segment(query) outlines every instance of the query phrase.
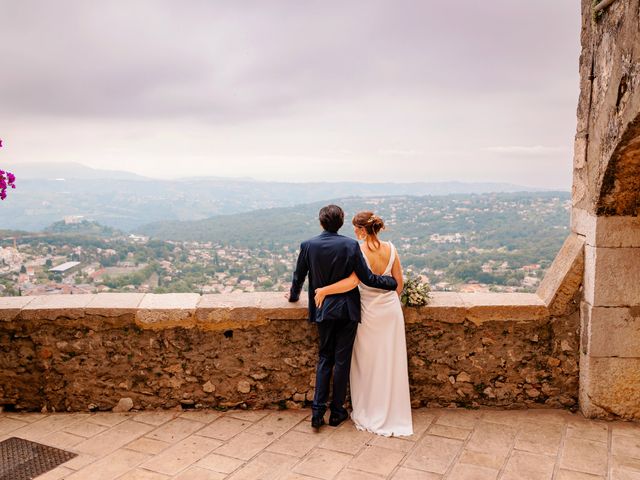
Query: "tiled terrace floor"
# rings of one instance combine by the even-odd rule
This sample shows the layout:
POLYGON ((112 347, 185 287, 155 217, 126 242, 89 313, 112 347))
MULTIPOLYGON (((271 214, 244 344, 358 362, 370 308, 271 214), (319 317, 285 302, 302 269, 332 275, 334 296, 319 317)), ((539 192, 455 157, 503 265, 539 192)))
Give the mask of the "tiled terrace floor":
POLYGON ((494 479, 623 480, 640 479, 640 423, 588 421, 580 415, 558 410, 505 411, 482 410, 414 409, 414 436, 407 438, 387 438, 357 431, 349 421, 337 428, 325 426, 318 434, 310 430, 308 410, 278 411, 183 412, 167 411, 162 412, 78 414, 0 414, 0 440, 15 436, 76 452, 78 457, 41 476, 37 480, 67 479, 72 480, 165 480, 269 479, 300 480, 311 479, 366 480, 386 478, 401 480, 463 479, 476 480, 494 479))

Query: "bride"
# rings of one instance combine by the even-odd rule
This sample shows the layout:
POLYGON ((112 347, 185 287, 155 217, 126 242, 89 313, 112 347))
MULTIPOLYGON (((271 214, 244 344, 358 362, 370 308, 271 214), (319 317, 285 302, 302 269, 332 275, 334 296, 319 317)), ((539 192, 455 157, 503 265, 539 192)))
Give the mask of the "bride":
POLYGON ((319 308, 326 296, 345 292, 359 287, 361 296, 361 323, 358 327, 353 349, 350 377, 352 410, 351 416, 356 428, 387 436, 407 436, 413 434, 409 388, 404 321, 399 297, 403 287, 402 267, 392 242, 381 242, 377 235, 384 227, 384 221, 372 212, 364 211, 355 215, 352 221, 356 238, 364 241, 361 246, 367 264, 372 272, 381 275, 392 275, 398 283, 397 291, 388 291, 372 288, 361 284, 355 273, 343 280, 315 290, 315 302, 319 308))

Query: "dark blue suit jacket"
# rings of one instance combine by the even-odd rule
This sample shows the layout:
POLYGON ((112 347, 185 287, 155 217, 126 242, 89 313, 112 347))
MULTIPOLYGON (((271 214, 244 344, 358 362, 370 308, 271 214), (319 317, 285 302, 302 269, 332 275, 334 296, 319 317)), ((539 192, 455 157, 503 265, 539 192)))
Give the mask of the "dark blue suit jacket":
POLYGON ((368 286, 388 290, 396 290, 397 282, 393 277, 376 275, 371 272, 366 263, 358 242, 354 239, 330 232, 325 231, 319 235, 303 242, 300 247, 300 251, 292 281, 289 300, 293 302, 298 300, 306 276, 309 275, 309 322, 321 322, 326 319, 344 319, 346 315, 353 321, 359 322, 361 309, 359 288, 355 288, 345 293, 326 296, 321 309, 316 309, 314 300, 315 289, 329 285, 348 277, 354 271, 362 283, 368 286))

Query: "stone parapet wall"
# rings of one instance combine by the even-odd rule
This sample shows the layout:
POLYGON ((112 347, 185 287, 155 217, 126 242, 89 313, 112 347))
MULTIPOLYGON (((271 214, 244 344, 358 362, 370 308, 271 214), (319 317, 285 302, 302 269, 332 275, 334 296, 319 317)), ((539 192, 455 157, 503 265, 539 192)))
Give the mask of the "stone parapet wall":
MULTIPOLYGON (((317 348, 315 327, 306 322, 306 302, 288 303, 280 293, 225 295, 170 294, 159 295, 134 293, 0 298, 0 403, 5 409, 73 411, 110 410, 122 398, 131 398, 135 409, 190 407, 259 407, 276 405, 293 409, 312 399, 317 348)), ((576 407, 578 392, 578 312, 575 306, 559 316, 552 316, 547 305, 535 294, 477 294, 434 293, 431 306, 405 309, 405 315, 412 402, 415 407, 446 405, 469 406, 490 405, 508 407, 576 407)))

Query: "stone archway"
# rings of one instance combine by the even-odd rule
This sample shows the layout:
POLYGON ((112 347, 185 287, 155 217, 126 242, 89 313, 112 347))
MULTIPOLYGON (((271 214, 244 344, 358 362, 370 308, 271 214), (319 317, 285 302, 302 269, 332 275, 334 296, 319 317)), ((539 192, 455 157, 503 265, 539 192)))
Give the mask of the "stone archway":
POLYGON ((640 113, 634 120, 629 124, 613 153, 603 176, 600 196, 596 205, 596 215, 601 216, 611 216, 615 215, 626 216, 638 216, 640 212, 640 113))

